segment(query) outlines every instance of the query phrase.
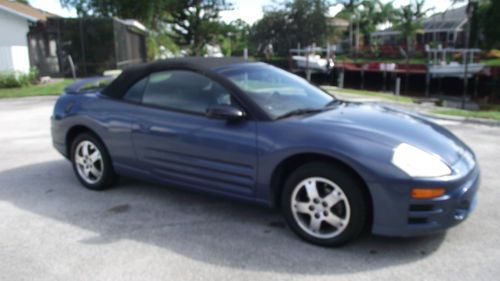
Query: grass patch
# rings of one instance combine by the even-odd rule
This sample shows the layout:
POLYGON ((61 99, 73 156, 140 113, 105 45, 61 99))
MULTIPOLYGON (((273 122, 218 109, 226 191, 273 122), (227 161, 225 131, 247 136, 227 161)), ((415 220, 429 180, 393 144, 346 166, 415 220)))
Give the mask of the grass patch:
MULTIPOLYGON (((327 87, 323 86, 322 88, 329 92, 333 93, 333 94, 337 93, 344 94, 351 94, 360 95, 379 98, 387 100, 396 101, 398 101, 398 98, 394 95, 389 93, 385 93, 365 90, 345 89, 334 88, 326 86, 327 87)), ((399 98, 399 102, 413 103, 414 99, 410 97, 404 96, 400 96, 399 98)))
POLYGON ((491 59, 483 60, 479 63, 482 63, 488 66, 500 66, 500 58, 496 58, 498 59, 491 59))
POLYGON ((61 94, 66 86, 74 82, 74 80, 70 79, 64 79, 64 80, 57 82, 45 84, 33 85, 23 87, 15 88, 0 89, 0 98, 24 97, 31 96, 40 96, 57 95, 61 94))
POLYGON ((433 113, 447 115, 464 117, 483 118, 487 119, 500 120, 500 111, 472 111, 457 109, 438 109, 433 111, 433 113))

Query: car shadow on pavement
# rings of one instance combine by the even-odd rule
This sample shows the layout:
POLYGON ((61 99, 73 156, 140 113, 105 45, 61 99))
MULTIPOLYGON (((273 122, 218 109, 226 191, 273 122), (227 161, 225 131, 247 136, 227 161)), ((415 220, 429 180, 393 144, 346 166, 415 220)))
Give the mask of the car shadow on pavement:
MULTIPOLYGON (((277 211, 253 205, 197 193, 125 179, 120 181, 115 188, 102 192, 96 192, 84 189, 74 176, 70 165, 67 161, 59 160, 20 167, 0 172, 0 201, 7 201, 21 209, 93 232, 93 236, 74 242, 86 244, 105 244, 127 239, 138 241, 166 249, 195 260, 215 265, 255 271, 309 274, 329 274, 368 271, 417 261, 431 255, 438 249, 445 238, 445 234, 416 238, 389 238, 368 236, 341 248, 325 248, 312 245, 300 240, 288 229, 277 211)), ((53 244, 58 241, 46 241, 53 244)))

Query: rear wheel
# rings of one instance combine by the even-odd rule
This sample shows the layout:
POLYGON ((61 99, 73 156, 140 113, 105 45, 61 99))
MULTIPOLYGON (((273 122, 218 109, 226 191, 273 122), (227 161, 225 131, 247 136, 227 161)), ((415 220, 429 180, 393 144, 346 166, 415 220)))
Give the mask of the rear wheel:
POLYGON ((117 177, 113 170, 110 157, 103 144, 94 135, 87 133, 83 133, 76 137, 72 143, 71 156, 74 171, 80 182, 86 187, 93 190, 103 190, 112 186, 116 180, 117 177))
POLYGON ((359 182, 341 167, 327 163, 315 162, 300 167, 289 176, 285 184, 281 200, 282 211, 291 229, 302 238, 315 244, 326 246, 338 246, 357 238, 362 231, 367 217, 366 203, 359 182))

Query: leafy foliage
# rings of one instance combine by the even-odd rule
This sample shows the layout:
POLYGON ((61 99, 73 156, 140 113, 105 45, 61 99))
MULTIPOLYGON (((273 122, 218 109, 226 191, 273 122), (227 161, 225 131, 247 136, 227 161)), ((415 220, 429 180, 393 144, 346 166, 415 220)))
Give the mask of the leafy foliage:
POLYGON ((28 86, 36 82, 36 80, 38 77, 38 70, 34 68, 32 68, 28 73, 14 72, 6 72, 0 73, 0 88, 12 88, 23 87, 28 86))
POLYGON ((251 48, 259 53, 263 51, 265 47, 271 44, 279 55, 288 55, 288 50, 293 44, 289 34, 289 29, 287 24, 288 20, 288 15, 286 11, 281 9, 279 10, 266 11, 262 19, 261 19, 253 25, 250 37, 251 39, 251 48))
POLYGON ((117 17, 127 19, 132 18, 140 21, 147 26, 151 28, 155 28, 162 17, 165 10, 165 6, 170 0, 150 0, 146 1, 128 0, 60 0, 63 7, 74 7, 79 16, 94 16, 117 17))
POLYGON ((189 53, 193 55, 201 55, 205 45, 214 41, 221 32, 219 17, 219 13, 224 10, 231 8, 231 5, 224 0, 187 0, 183 1, 171 0, 150 0, 146 1, 128 0, 60 0, 63 6, 76 8, 77 13, 81 16, 99 16, 127 18, 137 19, 143 23, 152 31, 147 41, 153 45, 149 47, 149 57, 155 57, 159 44, 167 42, 167 46, 172 52, 179 49, 171 43, 187 48, 189 53), (167 31, 172 40, 166 39, 167 31))
POLYGON ((363 36, 365 44, 370 44, 370 34, 376 30, 377 25, 388 22, 392 22, 396 15, 396 10, 393 6, 394 0, 387 2, 379 0, 338 0, 337 3, 344 6, 343 10, 336 16, 348 20, 350 24, 349 29, 349 45, 351 49, 354 42, 358 43, 359 37, 359 32, 361 32, 363 36), (353 33, 356 27, 356 37, 353 33))
POLYGON ((368 36, 372 32, 376 31, 377 25, 382 24, 386 22, 393 22, 397 14, 397 10, 393 7, 393 0, 386 3, 379 0, 375 1, 364 1, 363 5, 364 9, 360 13, 360 25, 364 35, 368 36))
POLYGON ((315 43, 322 45, 326 43, 325 41, 326 37, 325 36, 328 28, 326 23, 329 6, 326 1, 320 0, 296 0, 287 4, 286 7, 289 12, 289 27, 292 33, 288 35, 293 35, 296 42, 300 42, 304 46, 306 46, 315 43))
POLYGON ((168 13, 164 16, 165 22, 169 25, 172 30, 172 34, 175 42, 181 46, 189 48, 191 55, 201 55, 204 47, 208 43, 213 42, 221 32, 221 26, 219 22, 219 13, 230 8, 230 4, 223 0, 188 0, 184 1, 169 1, 166 6, 168 13))
POLYGON ((180 52, 180 48, 173 40, 170 35, 166 32, 149 31, 146 41, 147 51, 147 55, 148 61, 153 61, 157 59, 167 57, 180 52))
POLYGON ((415 46, 415 38, 418 32, 420 32, 422 28, 423 22, 427 13, 430 9, 424 10, 424 6, 425 0, 417 0, 415 1, 403 6, 398 10, 396 12, 396 16, 394 19, 394 25, 396 29, 400 31, 402 35, 406 40, 407 47, 407 51, 410 55, 414 52, 415 46))
POLYGON ((288 49, 295 47, 300 43, 302 47, 314 43, 321 45, 326 44, 326 37, 328 33, 327 16, 329 6, 327 1, 323 0, 296 0, 289 1, 265 11, 263 18, 254 24, 252 28, 251 41, 255 50, 262 51, 267 45, 272 44, 275 52, 279 55, 288 55, 288 49))
POLYGON ((498 20, 500 17, 500 1, 496 0, 491 0, 484 2, 480 3, 479 10, 477 14, 478 16, 480 29, 482 30, 484 38, 484 46, 489 49, 500 49, 500 28, 498 28, 498 20))
POLYGON ((221 31, 218 37, 217 41, 220 45, 225 56, 230 56, 234 55, 238 56, 242 56, 245 48, 248 48, 249 42, 249 37, 251 30, 251 26, 244 21, 240 19, 227 23, 221 23, 221 31))

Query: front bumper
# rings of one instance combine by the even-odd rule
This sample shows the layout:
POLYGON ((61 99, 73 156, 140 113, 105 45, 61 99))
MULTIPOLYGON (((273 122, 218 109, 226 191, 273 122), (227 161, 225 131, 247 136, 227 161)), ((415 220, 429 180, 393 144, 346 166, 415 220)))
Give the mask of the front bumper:
POLYGON ((448 178, 437 180, 414 180, 403 183, 392 184, 388 185, 379 183, 371 183, 374 211, 372 233, 389 236, 414 236, 427 234, 440 231, 456 225, 465 220, 474 209, 477 203, 477 191, 479 187, 480 179, 480 171, 478 165, 474 165, 473 167, 463 174, 448 178), (442 196, 431 199, 411 199, 410 193, 411 187, 444 187, 447 192, 442 196), (379 191, 373 194, 373 190, 379 191))

